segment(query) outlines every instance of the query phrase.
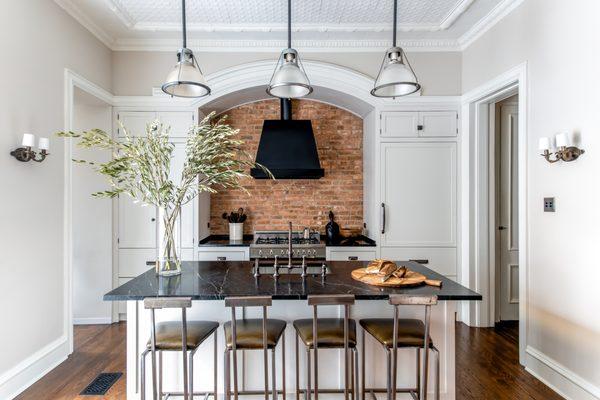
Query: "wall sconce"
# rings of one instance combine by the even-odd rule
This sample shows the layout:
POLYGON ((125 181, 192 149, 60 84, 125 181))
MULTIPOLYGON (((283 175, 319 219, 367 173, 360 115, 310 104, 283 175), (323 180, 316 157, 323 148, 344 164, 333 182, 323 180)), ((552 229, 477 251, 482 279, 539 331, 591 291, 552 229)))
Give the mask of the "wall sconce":
POLYGON ((568 162, 576 160, 579 156, 583 154, 584 150, 575 146, 571 146, 568 133, 560 133, 555 136, 556 150, 554 153, 554 158, 551 158, 552 154, 551 151, 553 148, 551 138, 543 137, 539 139, 539 150, 543 151, 542 155, 548 162, 553 163, 561 160, 568 162))
POLYGON ((44 137, 40 138, 38 143, 39 153, 31 149, 35 143, 35 137, 33 134, 25 133, 22 140, 22 147, 16 149, 11 151, 10 155, 15 157, 18 160, 22 162, 26 162, 30 161, 41 162, 50 154, 48 152, 49 148, 49 139, 44 137))

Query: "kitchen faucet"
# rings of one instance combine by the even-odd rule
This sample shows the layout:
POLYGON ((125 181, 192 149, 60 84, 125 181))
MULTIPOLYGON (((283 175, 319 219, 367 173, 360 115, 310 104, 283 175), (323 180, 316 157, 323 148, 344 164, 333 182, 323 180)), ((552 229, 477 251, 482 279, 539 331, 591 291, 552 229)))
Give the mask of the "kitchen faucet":
POLYGON ((288 268, 292 269, 292 257, 293 253, 292 244, 292 223, 293 222, 289 221, 288 240, 288 268))

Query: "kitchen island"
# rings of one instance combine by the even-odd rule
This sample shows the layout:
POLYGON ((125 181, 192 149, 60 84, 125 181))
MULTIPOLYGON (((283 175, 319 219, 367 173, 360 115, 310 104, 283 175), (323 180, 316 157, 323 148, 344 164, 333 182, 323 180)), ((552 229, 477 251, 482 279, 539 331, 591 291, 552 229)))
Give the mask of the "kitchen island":
MULTIPOLYGON (((329 272, 324 278, 319 274, 302 279, 299 275, 283 275, 276 279, 271 275, 263 274, 256 279, 253 275, 253 262, 182 262, 182 275, 167 278, 155 276, 154 270, 150 270, 105 295, 104 299, 110 301, 127 301, 127 399, 136 399, 140 397, 139 378, 139 356, 146 346, 150 333, 150 318, 141 301, 147 297, 190 297, 195 301, 188 313, 188 320, 214 320, 222 323, 229 320, 231 314, 225 309, 223 298, 230 296, 247 296, 268 295, 274 298, 273 306, 269 310, 269 317, 292 321, 299 318, 310 318, 312 311, 306 304, 306 296, 314 294, 354 294, 357 300, 351 311, 351 318, 380 317, 391 318, 393 308, 386 303, 390 293, 437 295, 440 303, 432 309, 431 336, 441 355, 441 394, 443 399, 454 399, 455 385, 454 328, 456 301, 482 300, 480 295, 415 262, 397 262, 429 278, 443 281, 441 288, 426 286, 399 289, 374 287, 353 280, 350 274, 352 270, 366 265, 365 262, 327 262, 329 272)), ((321 388, 341 388, 343 384, 343 358, 339 350, 320 351, 320 369, 319 382, 321 388)), ((197 353, 194 379, 195 391, 210 391, 212 387, 212 371, 213 343, 209 338, 197 353)), ((385 387, 385 352, 367 336, 366 351, 368 355, 367 386, 385 387)), ((240 366, 240 378, 244 389, 260 389, 263 384, 261 355, 247 352, 240 366)), ((177 355, 165 353, 164 357, 165 369, 163 391, 181 391, 181 370, 177 355)), ((287 396, 293 399, 295 386, 294 331, 289 325, 286 334, 286 380, 287 396)), ((414 385, 414 351, 399 351, 398 386, 414 385)), ((219 357, 218 361, 219 391, 223 395, 222 357, 224 346, 223 331, 220 327, 218 338, 219 357)), ((401 309, 401 318, 423 318, 423 308, 407 307, 401 309)), ((181 319, 179 310, 165 310, 157 312, 157 321, 181 319)), ((341 317, 339 307, 324 307, 319 317, 341 317)), ((246 317, 258 317, 259 310, 246 309, 246 317)), ((304 352, 300 353, 300 368, 305 366, 304 352)), ((300 373, 300 385, 304 384, 304 374, 300 373)), ((150 382, 150 372, 146 371, 150 382)), ((434 386, 428 387, 432 393, 434 386)), ((398 399, 405 398, 399 394, 398 399)))

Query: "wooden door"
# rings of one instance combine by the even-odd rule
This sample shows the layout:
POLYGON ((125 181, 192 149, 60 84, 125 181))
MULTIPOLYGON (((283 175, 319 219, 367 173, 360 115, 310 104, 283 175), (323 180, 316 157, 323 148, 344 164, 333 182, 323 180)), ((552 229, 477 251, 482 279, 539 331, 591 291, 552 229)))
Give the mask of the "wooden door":
POLYGON ((518 220, 518 107, 515 102, 501 103, 497 114, 499 118, 497 142, 499 146, 497 168, 498 189, 497 198, 497 213, 499 238, 498 242, 496 275, 499 280, 499 292, 497 296, 498 320, 518 320, 519 314, 518 310, 519 296, 519 278, 518 220))
POLYGON ((419 246, 442 247, 456 247, 456 142, 406 142, 404 143, 385 143, 381 145, 381 183, 382 195, 380 237, 381 246, 399 246, 414 247, 419 246))

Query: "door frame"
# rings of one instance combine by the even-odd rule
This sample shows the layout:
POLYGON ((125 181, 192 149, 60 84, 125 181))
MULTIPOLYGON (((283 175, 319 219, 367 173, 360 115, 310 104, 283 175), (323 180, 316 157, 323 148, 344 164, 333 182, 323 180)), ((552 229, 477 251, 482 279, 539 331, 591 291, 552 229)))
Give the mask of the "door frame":
POLYGON ((490 139, 494 131, 490 116, 490 105, 519 92, 519 102, 518 162, 519 168, 518 178, 519 198, 518 204, 519 220, 519 356, 521 365, 525 365, 525 352, 527 339, 528 311, 528 238, 527 147, 528 105, 527 63, 522 63, 463 95, 462 100, 462 135, 460 139, 461 157, 461 225, 461 260, 460 264, 462 284, 482 294, 483 301, 479 302, 464 303, 460 309, 460 319, 471 326, 484 327, 494 326, 495 318, 495 251, 495 231, 491 217, 494 212, 493 199, 490 195, 490 184, 493 180, 493 157, 490 153, 490 139))

